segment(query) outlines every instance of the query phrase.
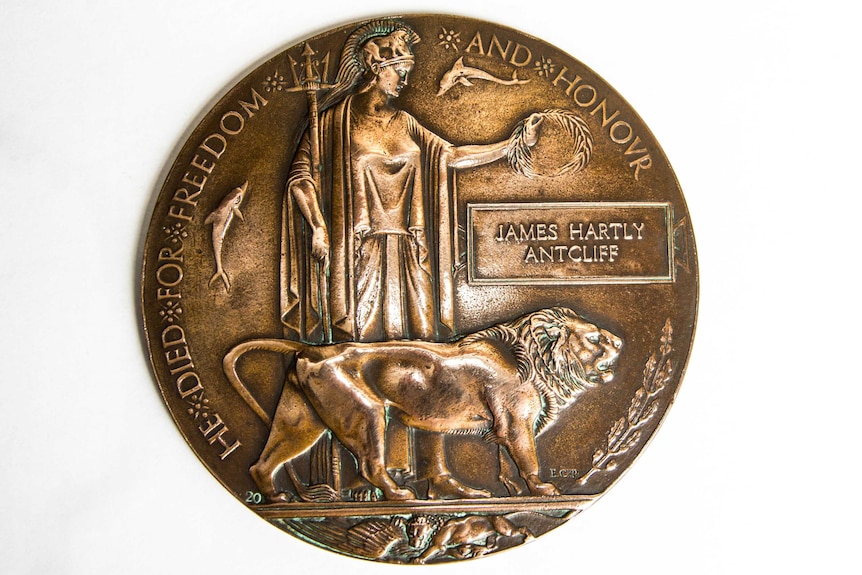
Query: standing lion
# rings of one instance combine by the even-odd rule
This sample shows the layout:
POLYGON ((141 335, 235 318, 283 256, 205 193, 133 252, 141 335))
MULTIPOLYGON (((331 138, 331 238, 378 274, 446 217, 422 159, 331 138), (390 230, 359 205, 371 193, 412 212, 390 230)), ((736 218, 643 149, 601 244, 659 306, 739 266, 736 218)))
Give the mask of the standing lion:
MULTIPOLYGON (((256 339, 236 345, 224 358, 225 373, 234 387, 271 429, 267 444, 250 471, 261 492, 271 501, 288 501, 291 496, 276 489, 273 477, 278 468, 308 450, 328 428, 356 458, 361 475, 391 500, 416 499, 412 490, 399 486, 388 474, 384 459, 387 412, 400 418, 405 425, 432 432, 466 432, 482 434, 506 449, 532 496, 558 496, 558 488, 540 478, 535 438, 581 390, 611 381, 623 340, 587 321, 569 308, 558 307, 541 310, 468 336, 456 342, 393 341, 376 343, 346 343, 313 346, 282 339, 256 339), (255 349, 285 354, 292 359, 281 398, 271 420, 238 377, 237 363, 242 355, 255 349)), ((511 494, 518 489, 510 479, 503 480, 511 494)))

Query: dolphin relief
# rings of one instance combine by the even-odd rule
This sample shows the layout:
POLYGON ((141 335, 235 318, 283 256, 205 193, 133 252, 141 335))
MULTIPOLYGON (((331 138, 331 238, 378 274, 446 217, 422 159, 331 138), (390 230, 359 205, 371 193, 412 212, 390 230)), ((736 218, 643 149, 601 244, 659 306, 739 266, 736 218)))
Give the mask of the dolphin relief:
POLYGON ((223 267, 222 258, 222 250, 225 237, 235 215, 244 222, 244 218, 239 208, 244 199, 247 190, 248 182, 246 181, 242 186, 235 188, 224 197, 216 209, 207 216, 204 223, 213 225, 212 234, 212 240, 216 271, 209 282, 210 287, 218 279, 222 280, 228 293, 231 287, 229 279, 223 267))
POLYGON ((529 79, 521 79, 517 78, 517 70, 513 72, 511 81, 495 77, 489 73, 477 68, 465 66, 463 62, 463 57, 460 57, 453 65, 451 69, 445 72, 440 82, 439 89, 437 96, 441 96, 457 84, 469 87, 474 84, 469 80, 484 80, 504 85, 516 85, 528 83, 529 79))

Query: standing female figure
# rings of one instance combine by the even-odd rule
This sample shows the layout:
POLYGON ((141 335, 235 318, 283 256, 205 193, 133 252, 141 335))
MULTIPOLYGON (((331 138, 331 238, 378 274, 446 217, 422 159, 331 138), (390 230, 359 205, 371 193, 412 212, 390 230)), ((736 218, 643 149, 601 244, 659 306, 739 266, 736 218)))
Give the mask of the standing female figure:
MULTIPOLYGON (((421 125, 412 115, 394 106, 414 67, 413 46, 420 40, 415 31, 395 19, 370 22, 353 32, 345 43, 336 83, 320 104, 319 134, 319 186, 315 184, 311 135, 306 128, 292 163, 287 184, 282 272, 282 317, 288 336, 310 342, 322 342, 329 331, 333 341, 380 341, 400 339, 449 340, 454 334, 453 276, 458 255, 454 170, 487 164, 506 156, 508 141, 485 145, 454 146, 421 125), (321 289, 319 274, 327 272, 328 289, 321 289)), ((535 115, 527 125, 534 143, 539 120, 535 115)))
MULTIPOLYGON (((313 122, 305 129, 290 168, 285 199, 282 251, 282 320, 287 338, 312 343, 348 341, 375 342, 404 339, 446 341, 455 336, 453 279, 458 260, 455 170, 485 165, 507 155, 508 141, 484 145, 455 146, 422 126, 413 116, 395 106, 415 64, 413 50, 420 37, 407 25, 394 19, 368 22, 350 34, 343 49, 336 83, 320 103, 316 135, 313 122)), ((386 435, 389 446, 388 467, 410 475, 418 466, 429 481, 428 497, 488 497, 490 493, 463 485, 452 477, 446 465, 442 435, 430 434, 420 441, 414 458, 408 435, 394 417, 386 435)), ((540 117, 534 114, 526 124, 528 146, 535 143, 540 117)))

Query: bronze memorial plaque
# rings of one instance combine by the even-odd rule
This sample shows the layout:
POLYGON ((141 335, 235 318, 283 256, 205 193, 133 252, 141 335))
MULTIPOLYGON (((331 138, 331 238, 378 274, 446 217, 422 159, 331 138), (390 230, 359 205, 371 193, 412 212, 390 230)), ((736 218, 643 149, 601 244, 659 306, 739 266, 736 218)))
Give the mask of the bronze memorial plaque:
POLYGON ((155 204, 145 248, 142 282, 143 318, 154 372, 169 410, 193 451, 228 490, 264 519, 299 538, 352 557, 395 563, 434 563, 477 557, 521 544, 557 527, 603 494, 642 451, 673 401, 691 348, 697 309, 697 260, 687 207, 671 167, 645 124, 621 97, 589 68, 554 47, 504 26, 454 16, 408 16, 356 22, 296 44, 265 62, 225 94, 194 131, 179 153, 155 204))

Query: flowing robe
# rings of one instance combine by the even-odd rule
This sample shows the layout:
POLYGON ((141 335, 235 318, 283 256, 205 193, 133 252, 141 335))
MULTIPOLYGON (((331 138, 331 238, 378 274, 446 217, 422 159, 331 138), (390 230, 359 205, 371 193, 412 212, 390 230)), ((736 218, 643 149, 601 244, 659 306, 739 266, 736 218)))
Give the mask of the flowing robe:
MULTIPOLYGON (((453 146, 423 127, 407 112, 397 111, 395 137, 404 141, 406 152, 390 158, 356 149, 351 134, 351 96, 320 114, 319 126, 320 182, 317 201, 326 223, 330 244, 330 268, 328 277, 311 255, 311 228, 288 191, 284 195, 281 276, 281 316, 287 338, 314 343, 324 343, 328 326, 334 341, 378 341, 401 339, 448 340, 454 333, 453 273, 458 258, 456 205, 454 172, 447 164, 453 146)), ((309 134, 305 131, 293 160, 287 184, 288 190, 295 181, 313 180, 309 134)))

